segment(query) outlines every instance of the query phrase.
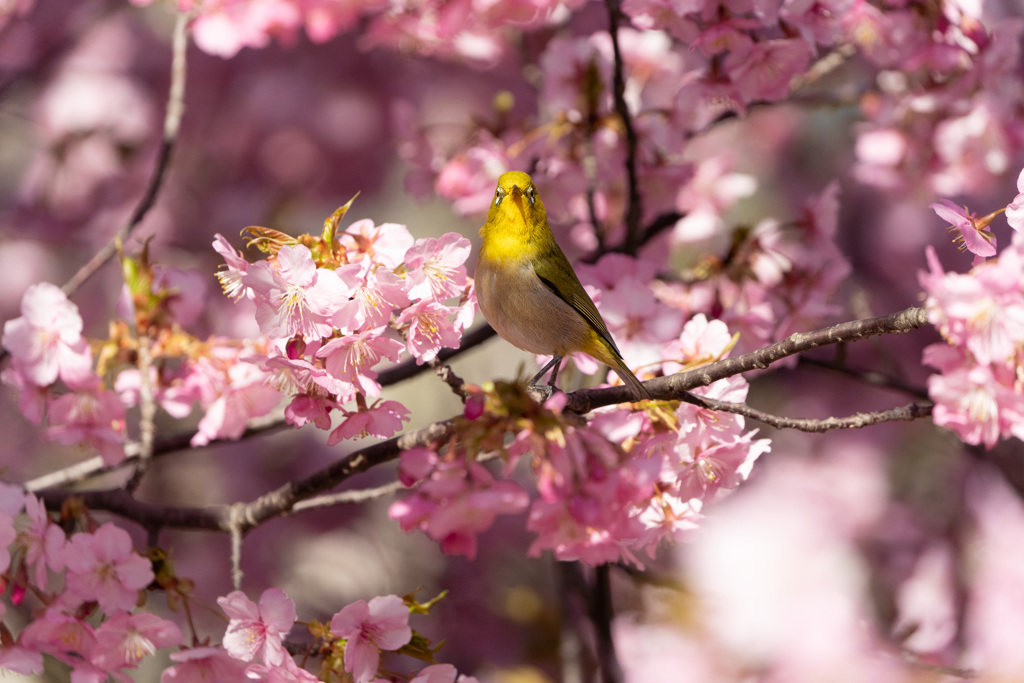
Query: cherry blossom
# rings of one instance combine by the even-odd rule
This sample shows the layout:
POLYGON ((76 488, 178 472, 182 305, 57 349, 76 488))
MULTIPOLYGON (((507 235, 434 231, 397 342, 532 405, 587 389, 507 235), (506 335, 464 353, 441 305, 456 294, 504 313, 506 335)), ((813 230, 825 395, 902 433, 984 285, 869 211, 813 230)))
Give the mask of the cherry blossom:
POLYGON ((368 260, 382 265, 389 269, 397 268, 404 260, 406 252, 413 245, 414 239, 407 228, 403 225, 388 223, 376 225, 370 219, 363 219, 354 222, 346 228, 339 238, 346 247, 349 262, 368 260))
POLYGON ((480 462, 465 463, 458 459, 439 461, 434 453, 426 449, 414 449, 401 454, 401 479, 408 485, 418 481, 419 485, 413 495, 391 505, 388 516, 397 521, 403 530, 418 528, 437 541, 445 553, 464 555, 472 560, 476 556, 477 548, 476 536, 492 526, 497 515, 518 513, 525 509, 530 501, 521 486, 512 481, 498 481, 480 462))
POLYGON ((308 248, 300 244, 281 247, 276 256, 276 264, 268 260, 258 262, 248 267, 241 282, 253 291, 257 307, 256 316, 262 332, 270 337, 289 338, 299 333, 310 340, 330 335, 333 329, 332 318, 341 307, 348 303, 351 290, 334 271, 317 267, 308 248))
POLYGON ((11 355, 17 369, 23 377, 36 386, 48 386, 60 378, 71 388, 85 388, 94 386, 96 379, 92 369, 92 356, 87 342, 81 335, 83 324, 77 308, 57 286, 47 283, 40 283, 29 288, 22 299, 21 317, 5 321, 1 343, 11 355))
POLYGON ((182 634, 175 623, 146 612, 141 612, 131 615, 124 613, 113 615, 95 630, 96 643, 91 656, 91 662, 101 669, 111 671, 127 667, 136 667, 139 663, 159 649, 183 643, 182 634))
POLYGON ((185 683, 223 681, 227 683, 234 681, 243 681, 246 664, 230 656, 225 650, 215 647, 198 647, 171 653, 169 657, 175 664, 162 671, 160 683, 185 683))
POLYGON ((114 392, 102 390, 84 390, 61 395, 49 401, 47 411, 52 425, 45 431, 49 439, 70 445, 82 444, 95 448, 107 464, 115 464, 124 460, 125 418, 125 409, 119 398, 114 392))
POLYGON ((428 299, 423 299, 406 309, 398 319, 398 324, 407 326, 407 349, 421 364, 434 359, 442 348, 455 348, 460 340, 461 326, 450 318, 459 313, 459 309, 443 305, 428 299))
POLYGON ((364 438, 368 436, 373 436, 381 438, 388 438, 394 435, 410 417, 410 412, 406 407, 396 401, 383 401, 377 405, 354 413, 348 414, 342 422, 331 434, 328 440, 328 445, 334 445, 342 440, 354 438, 364 438))
POLYGON ((262 593, 258 606, 250 600, 240 591, 234 591, 226 596, 218 598, 217 602, 228 616, 230 620, 224 639, 224 647, 232 657, 247 662, 258 661, 270 666, 280 665, 289 656, 283 647, 282 640, 296 621, 295 604, 280 588, 269 588, 262 593))
POLYGON ((408 624, 409 609, 397 595, 377 596, 368 602, 361 600, 347 606, 332 617, 330 625, 331 632, 337 637, 347 640, 344 651, 345 670, 352 674, 356 683, 368 683, 376 676, 379 665, 380 651, 396 650, 409 642, 413 634, 408 624))
POLYGON ((456 233, 448 233, 437 239, 431 238, 420 240, 409 249, 406 255, 406 265, 411 269, 409 295, 413 300, 431 299, 441 302, 449 298, 459 296, 466 285, 467 278, 464 264, 470 253, 470 243, 466 238, 456 233))
POLYGON ((100 526, 94 533, 81 533, 73 535, 66 547, 64 558, 67 566, 67 587, 69 592, 82 600, 95 600, 108 615, 131 610, 138 600, 140 590, 146 587, 154 577, 149 561, 134 552, 131 539, 127 532, 111 523, 100 526))
POLYGON ((966 209, 957 206, 948 200, 943 199, 939 202, 929 205, 940 217, 951 224, 949 230, 956 234, 955 241, 961 250, 966 250, 980 257, 989 257, 996 254, 996 240, 987 223, 983 223, 966 209))
POLYGON ((32 572, 33 582, 38 588, 46 589, 47 568, 57 572, 64 568, 65 561, 64 557, 65 535, 62 529, 51 521, 43 502, 31 493, 25 494, 25 509, 28 519, 28 526, 18 535, 19 545, 25 549, 25 564, 32 572))

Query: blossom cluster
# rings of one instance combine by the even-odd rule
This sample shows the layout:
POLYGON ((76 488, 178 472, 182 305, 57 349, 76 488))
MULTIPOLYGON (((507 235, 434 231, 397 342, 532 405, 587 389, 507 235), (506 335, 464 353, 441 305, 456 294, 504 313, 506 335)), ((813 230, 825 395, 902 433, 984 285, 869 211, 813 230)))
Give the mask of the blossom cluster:
POLYGON ((49 283, 40 283, 29 288, 22 297, 21 316, 5 322, 0 343, 11 355, 12 363, 0 376, 3 382, 18 390, 20 410, 31 423, 39 425, 47 415, 51 424, 45 432, 48 438, 66 444, 84 444, 94 447, 109 464, 124 458, 125 408, 115 393, 104 388, 101 377, 94 371, 92 349, 82 333, 83 322, 76 305, 56 286, 49 283), (60 394, 51 390, 59 379, 69 391, 60 394))
MULTIPOLYGON (((176 623, 136 607, 144 602, 143 592, 155 579, 151 561, 135 552, 128 532, 110 523, 68 536, 49 516, 42 501, 14 486, 3 484, 0 490, 0 572, 11 587, 11 604, 20 606, 36 600, 40 603, 36 616, 15 637, 7 631, 0 653, 0 668, 27 675, 43 671, 43 655, 51 656, 71 667, 73 681, 98 682, 111 678, 128 681, 127 673, 159 649, 181 645, 184 639, 176 623)), ((6 603, 0 603, 0 615, 7 609, 6 603)))
POLYGON ((247 357, 264 375, 265 381, 292 398, 284 412, 288 422, 298 427, 310 422, 322 429, 331 429, 330 411, 338 410, 344 418, 330 434, 329 443, 365 436, 390 437, 409 419, 409 411, 397 401, 374 399, 382 393, 376 366, 385 361, 397 362, 405 351, 421 364, 433 360, 442 348, 457 348, 463 331, 472 321, 476 306, 464 264, 470 253, 470 241, 454 232, 439 237, 414 240, 405 226, 361 220, 320 242, 272 234, 268 259, 249 264, 218 235, 215 247, 226 258, 226 268, 219 275, 227 293, 254 300, 259 328, 269 341, 266 353, 247 357), (343 406, 355 400, 354 410, 343 406))
MULTIPOLYGON (((466 416, 447 448, 418 448, 402 453, 401 480, 414 489, 410 496, 392 505, 390 514, 406 530, 419 529, 440 543, 445 552, 475 557, 476 535, 492 525, 497 515, 527 511, 527 528, 537 535, 529 551, 532 556, 551 549, 559 560, 580 560, 592 565, 620 561, 642 564, 633 551, 644 550, 653 558, 660 541, 675 542, 698 527, 703 504, 717 499, 746 480, 757 457, 770 450, 770 442, 745 429, 743 417, 699 409, 685 402, 656 402, 601 411, 584 427, 562 414, 566 395, 557 393, 539 407, 509 384, 487 390, 467 403, 466 416), (499 479, 475 459, 492 448, 504 456, 503 479, 499 479), (521 462, 536 478, 537 497, 533 501, 513 476, 521 462), (501 439, 506 433, 512 436, 507 446, 501 439)), ((683 327, 672 362, 675 368, 695 367, 726 356, 734 342, 724 323, 698 315, 683 327)), ((746 381, 737 377, 717 382, 694 392, 727 401, 742 402, 746 394, 746 381)))
MULTIPOLYGON (((169 575, 156 576, 152 561, 134 552, 128 532, 110 523, 68 535, 51 517, 41 500, 13 485, 1 484, 0 489, 0 574, 11 587, 11 605, 34 610, 34 618, 16 634, 4 627, 5 638, 0 650, 0 669, 26 675, 42 673, 45 654, 71 667, 71 681, 97 683, 111 679, 129 682, 129 673, 161 649, 179 648, 168 654, 173 664, 161 673, 161 683, 268 681, 280 683, 316 683, 318 677, 299 666, 285 648, 284 641, 296 622, 296 606, 279 587, 265 590, 257 605, 237 590, 217 600, 229 620, 221 644, 187 647, 177 623, 146 610, 150 590, 166 590, 169 606, 193 599, 183 582, 169 575)), ((329 668, 342 661, 335 673, 347 672, 355 683, 367 683, 379 677, 381 653, 410 647, 410 653, 432 661, 421 643, 411 647, 410 607, 401 597, 390 595, 352 603, 333 615, 328 627, 317 630, 323 641, 324 667, 329 668)), ((409 679, 421 683, 456 683, 454 666, 434 663, 409 679)), ((7 602, 0 602, 0 617, 7 609, 7 602)), ((458 680, 471 683, 476 679, 458 676, 458 680)), ((430 606, 416 605, 423 612, 430 606)))
MULTIPOLYGON (((138 270, 147 272, 126 285, 124 320, 133 320, 152 340, 148 385, 155 401, 174 418, 185 418, 196 404, 204 411, 191 445, 240 437, 251 419, 268 414, 287 396, 286 419, 297 427, 309 422, 330 430, 332 410, 345 418, 330 434, 329 444, 352 438, 393 435, 409 417, 409 411, 396 401, 366 402, 381 393, 375 366, 384 361, 398 361, 406 350, 419 364, 433 359, 443 347, 457 347, 476 309, 464 264, 470 252, 469 241, 455 233, 415 241, 404 226, 361 220, 337 235, 332 248, 309 239, 322 258, 318 265, 309 246, 277 233, 269 259, 250 264, 219 234, 213 247, 226 258, 226 269, 218 274, 228 295, 253 299, 263 339, 239 340, 220 337, 198 340, 181 329, 196 318, 205 289, 187 280, 188 274, 138 261, 138 270)), ((139 404, 144 382, 137 365, 129 364, 140 342, 122 326, 107 342, 98 342, 101 358, 94 358, 77 307, 54 285, 44 283, 29 288, 22 300, 22 316, 5 322, 2 343, 11 354, 13 366, 3 372, 3 381, 19 390, 20 409, 33 424, 48 418, 47 437, 58 442, 96 447, 108 465, 124 460, 125 409, 139 404)))
POLYGON ((945 341, 925 347, 923 361, 940 372, 929 379, 929 395, 935 402, 934 419, 937 424, 948 427, 967 443, 992 447, 999 439, 1011 436, 1024 439, 1024 212, 1024 175, 1023 171, 1018 180, 1019 195, 1005 209, 1007 221, 1015 232, 1011 243, 996 254, 996 241, 989 228, 992 217, 981 227, 967 210, 955 211, 948 204, 935 207, 940 216, 952 221, 963 247, 975 254, 975 265, 968 274, 944 272, 932 247, 927 250, 929 269, 918 276, 927 295, 926 304, 929 320, 941 333, 945 341))

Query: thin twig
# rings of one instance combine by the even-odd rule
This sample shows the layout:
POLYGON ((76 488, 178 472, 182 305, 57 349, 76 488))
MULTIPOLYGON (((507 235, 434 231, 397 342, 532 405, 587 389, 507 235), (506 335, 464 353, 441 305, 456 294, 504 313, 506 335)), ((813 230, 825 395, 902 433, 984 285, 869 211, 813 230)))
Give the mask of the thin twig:
POLYGON ((241 552, 244 533, 242 520, 244 519, 244 504, 238 503, 229 508, 229 517, 228 528, 231 544, 231 551, 230 555, 232 583, 234 590, 241 590, 241 584, 244 573, 241 568, 241 552))
POLYGON ((162 141, 148 187, 127 223, 122 226, 110 241, 95 254, 61 289, 69 296, 117 253, 117 245, 123 243, 152 207, 163 184, 177 138, 184 109, 184 97, 186 70, 187 27, 190 15, 184 12, 178 12, 172 42, 173 51, 170 88, 164 121, 162 141))
POLYGON ((742 404, 727 402, 686 392, 682 398, 682 401, 707 409, 741 415, 780 429, 793 429, 806 432, 815 433, 844 429, 855 429, 891 421, 909 421, 932 416, 933 406, 914 403, 890 409, 856 414, 845 417, 832 417, 819 419, 805 418, 794 418, 776 415, 742 404))
MULTIPOLYGON (((721 360, 676 374, 646 381, 645 386, 654 398, 666 400, 680 399, 686 391, 735 375, 757 369, 765 369, 778 360, 822 346, 858 340, 885 334, 901 334, 928 324, 925 309, 918 307, 912 307, 896 313, 876 318, 851 321, 804 333, 795 333, 784 340, 742 355, 721 360)), ((632 401, 632 395, 626 386, 581 390, 568 394, 566 409, 582 414, 599 407, 632 401)))
POLYGON ((151 373, 152 363, 150 341, 149 335, 140 334, 138 338, 138 370, 140 374, 139 399, 140 411, 140 436, 136 461, 134 472, 125 484, 125 488, 130 494, 136 490, 149 466, 152 457, 155 434, 156 402, 153 390, 151 373))
MULTIPOLYGON (((95 456, 81 462, 38 477, 23 484, 24 490, 36 492, 52 488, 77 484, 92 477, 102 475, 134 464, 139 456, 141 449, 139 443, 128 443, 125 448, 126 460, 112 466, 106 465, 101 456, 95 456)), ((277 414, 261 418, 250 420, 249 426, 237 440, 227 439, 212 440, 207 446, 194 447, 189 444, 197 432, 191 431, 155 438, 152 451, 153 457, 159 457, 184 450, 197 451, 202 448, 235 443, 241 440, 268 435, 284 429, 289 425, 277 414)))
POLYGON ((436 375, 449 386, 456 395, 464 402, 470 397, 464 388, 465 381, 455 374, 451 367, 435 357, 427 363, 434 369, 436 375))
POLYGON ((642 209, 637 167, 637 157, 638 139, 625 97, 624 62, 619 42, 618 29, 622 18, 621 0, 605 0, 609 18, 609 32, 612 44, 614 61, 613 80, 613 94, 614 106, 624 128, 626 147, 626 168, 628 192, 628 201, 626 217, 626 237, 623 250, 629 254, 634 254, 640 243, 640 223, 642 215, 642 209))
POLYGON ((395 481, 387 484, 369 489, 360 489, 344 491, 333 494, 317 496, 297 502, 291 509, 292 514, 304 511, 333 507, 339 505, 361 503, 386 497, 406 488, 401 481, 395 481))

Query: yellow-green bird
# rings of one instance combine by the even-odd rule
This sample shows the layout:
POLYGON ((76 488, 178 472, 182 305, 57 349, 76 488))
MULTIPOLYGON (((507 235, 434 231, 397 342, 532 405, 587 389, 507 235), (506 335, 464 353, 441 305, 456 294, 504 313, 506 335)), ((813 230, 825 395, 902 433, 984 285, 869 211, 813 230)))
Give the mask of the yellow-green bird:
POLYGON ((548 223, 545 207, 529 174, 511 170, 500 177, 485 225, 480 230, 482 241, 475 274, 476 292, 480 308, 487 320, 500 336, 517 347, 535 354, 554 356, 529 382, 532 386, 552 368, 549 384, 553 388, 563 356, 582 351, 614 369, 638 400, 651 398, 648 391, 627 366, 597 308, 581 284, 568 260, 556 242, 548 223))

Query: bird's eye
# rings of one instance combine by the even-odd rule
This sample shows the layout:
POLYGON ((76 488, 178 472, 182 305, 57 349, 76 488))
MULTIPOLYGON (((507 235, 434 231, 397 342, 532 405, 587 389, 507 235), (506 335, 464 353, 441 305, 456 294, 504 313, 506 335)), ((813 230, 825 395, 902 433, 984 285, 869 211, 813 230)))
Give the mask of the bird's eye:
POLYGON ((499 205, 501 202, 505 194, 502 188, 498 187, 495 193, 495 205, 499 205))
POLYGON ((525 193, 531 205, 534 205, 536 200, 536 189, 531 185, 527 188, 525 193))

